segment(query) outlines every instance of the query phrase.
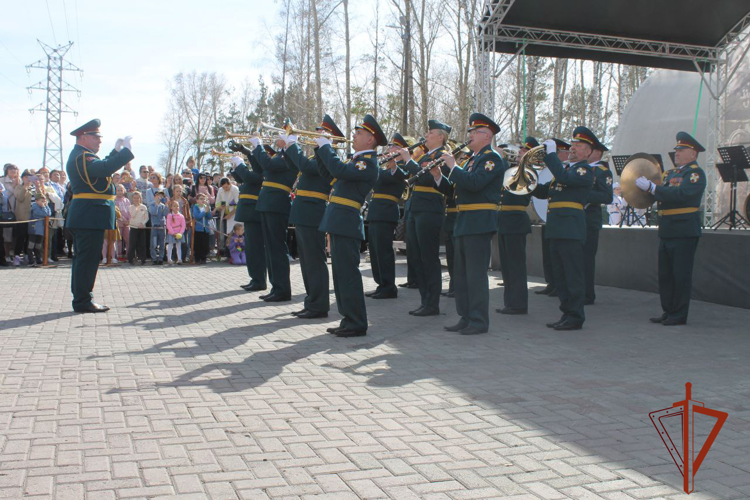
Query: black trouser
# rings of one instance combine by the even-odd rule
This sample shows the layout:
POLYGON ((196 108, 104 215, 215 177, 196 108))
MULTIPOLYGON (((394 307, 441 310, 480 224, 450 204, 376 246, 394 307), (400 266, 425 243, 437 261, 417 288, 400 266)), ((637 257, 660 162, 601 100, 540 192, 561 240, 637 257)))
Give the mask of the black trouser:
POLYGON ((4 230, 6 226, 1 223, 0 224, 0 265, 4 265, 6 256, 5 249, 4 234, 4 230))
POLYGON ((468 326, 484 330, 489 327, 489 285, 488 272, 491 256, 491 241, 494 233, 475 234, 477 235, 456 236, 455 241, 455 288, 456 310, 462 321, 468 326))
POLYGON ((595 299, 595 276, 596 256, 598 248, 599 234, 599 227, 595 228, 587 228, 586 240, 584 244, 585 293, 585 298, 586 302, 593 302, 595 299))
POLYGON ((410 212, 408 212, 404 215, 405 241, 407 244, 406 252, 407 260, 407 283, 414 285, 418 285, 418 275, 416 269, 415 264, 420 258, 416 248, 411 248, 408 243, 413 236, 409 235, 414 232, 414 227, 410 228, 410 221, 414 215, 410 212))
POLYGON ((448 292, 454 292, 454 274, 455 252, 454 243, 453 230, 445 231, 445 240, 446 256, 447 264, 449 275, 449 281, 448 292))
POLYGON ((504 306, 511 309, 527 311, 528 307, 527 269, 526 262, 526 234, 503 234, 498 237, 501 269, 503 277, 504 297, 504 306))
POLYGON ((71 289, 73 297, 73 310, 80 310, 93 302, 93 290, 100 261, 105 231, 101 229, 72 229, 75 245, 75 254, 72 261, 71 280, 71 289))
POLYGON ((695 254, 699 240, 698 236, 688 238, 664 238, 660 239, 658 258, 658 268, 659 290, 662 308, 668 319, 681 320, 687 321, 692 285, 692 276, 695 254))
POLYGON ((439 308, 439 302, 442 285, 442 274, 439 256, 440 232, 445 217, 445 213, 419 212, 412 212, 409 224, 407 248, 413 247, 418 256, 414 263, 421 299, 421 307, 439 308))
POLYGON ((325 233, 319 231, 317 227, 303 226, 297 225, 295 228, 297 247, 306 295, 304 302, 304 308, 310 311, 319 312, 326 312, 330 311, 329 294, 329 276, 327 262, 325 233))
POLYGON ((260 286, 266 286, 266 270, 265 247, 261 222, 244 222, 245 234, 245 244, 246 266, 251 282, 260 286))
POLYGON ((194 233, 195 241, 193 242, 195 255, 194 262, 200 262, 205 261, 209 252, 209 245, 210 233, 203 231, 197 231, 194 233))
POLYGON ((15 243, 14 248, 14 255, 18 256, 19 255, 24 253, 27 246, 28 238, 28 224, 24 223, 25 224, 14 224, 14 228, 13 235, 15 243))
POLYGON ((369 221, 369 243, 371 267, 374 279, 378 286, 376 291, 388 294, 397 293, 397 288, 395 284, 395 253, 393 247, 393 240, 396 223, 384 221, 369 221))
POLYGON ((342 317, 340 327, 357 330, 367 330, 368 325, 361 273, 359 269, 361 240, 339 235, 331 234, 331 255, 334 286, 337 308, 342 317))
POLYGON ((560 303, 560 309, 563 313, 562 320, 582 325, 585 320, 584 303, 585 286, 584 281, 584 268, 583 241, 571 239, 550 239, 551 262, 554 273, 554 283, 559 295, 560 303))
POLYGON ((150 230, 146 228, 130 228, 129 239, 127 251, 127 256, 128 262, 133 263, 135 257, 142 262, 145 262, 148 257, 147 246, 147 241, 149 240, 150 230))
POLYGON ((270 293, 274 295, 291 296, 290 273, 290 269, 288 251, 286 240, 289 214, 269 212, 261 212, 261 220, 263 235, 265 246, 265 254, 271 288, 270 293))
POLYGON ((553 288, 554 288, 554 274, 552 269, 552 265, 550 251, 550 240, 545 237, 546 225, 541 225, 542 249, 543 271, 545 282, 553 288))

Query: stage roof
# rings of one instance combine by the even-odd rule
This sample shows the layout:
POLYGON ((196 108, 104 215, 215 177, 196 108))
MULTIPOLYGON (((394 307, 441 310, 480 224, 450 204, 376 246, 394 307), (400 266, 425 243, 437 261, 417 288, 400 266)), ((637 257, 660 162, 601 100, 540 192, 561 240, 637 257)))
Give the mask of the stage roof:
POLYGON ((658 0, 486 0, 479 30, 491 50, 503 53, 516 53, 526 43, 525 54, 538 56, 581 59, 672 69, 697 71, 696 62, 704 69, 718 57, 719 52, 735 42, 740 33, 750 26, 750 0, 690 1, 658 0))

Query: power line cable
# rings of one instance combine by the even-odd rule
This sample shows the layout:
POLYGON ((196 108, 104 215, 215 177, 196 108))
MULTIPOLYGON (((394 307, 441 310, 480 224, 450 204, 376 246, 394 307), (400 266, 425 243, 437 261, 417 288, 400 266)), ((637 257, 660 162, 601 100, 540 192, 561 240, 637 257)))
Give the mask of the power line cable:
POLYGON ((48 13, 48 16, 49 20, 52 30, 53 35, 53 39, 56 45, 57 45, 56 36, 49 6, 49 1, 45 0, 48 13))

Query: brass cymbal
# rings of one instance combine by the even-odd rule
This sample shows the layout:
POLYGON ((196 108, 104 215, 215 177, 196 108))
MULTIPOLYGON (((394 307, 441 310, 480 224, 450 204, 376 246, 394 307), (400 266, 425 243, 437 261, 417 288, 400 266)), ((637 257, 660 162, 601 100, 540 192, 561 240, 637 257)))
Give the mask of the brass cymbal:
POLYGON ((651 194, 638 188, 634 182, 642 175, 657 185, 662 185, 662 180, 661 173, 658 161, 651 155, 644 153, 638 153, 631 156, 627 161, 621 175, 620 182, 623 197, 633 208, 643 209, 651 207, 655 201, 655 197, 651 194))

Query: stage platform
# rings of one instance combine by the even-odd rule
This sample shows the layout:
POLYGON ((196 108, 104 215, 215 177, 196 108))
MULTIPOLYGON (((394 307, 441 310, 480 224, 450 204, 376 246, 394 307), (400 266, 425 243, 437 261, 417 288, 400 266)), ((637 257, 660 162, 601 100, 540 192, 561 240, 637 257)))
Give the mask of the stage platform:
MULTIPOLYGON (((694 269, 692 299, 750 309, 750 230, 704 230, 697 251, 694 269)), ((622 228, 605 226, 601 229, 597 259, 596 284, 648 292, 658 292, 658 280, 657 271, 659 238, 657 227, 622 228)), ((541 226, 533 226, 532 232, 527 241, 527 263, 529 276, 543 276, 541 238, 541 226)), ((493 252, 493 268, 496 267, 496 252, 493 252)))

